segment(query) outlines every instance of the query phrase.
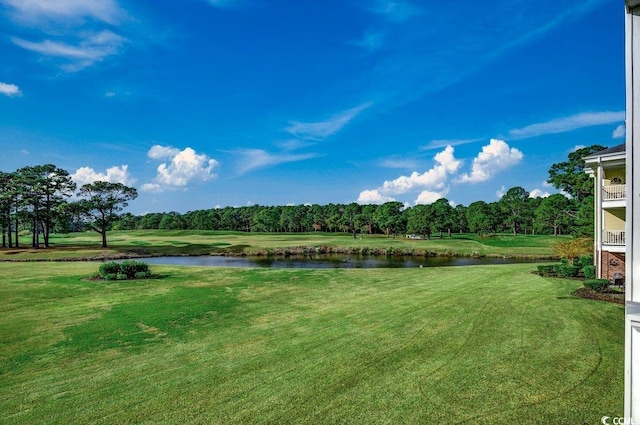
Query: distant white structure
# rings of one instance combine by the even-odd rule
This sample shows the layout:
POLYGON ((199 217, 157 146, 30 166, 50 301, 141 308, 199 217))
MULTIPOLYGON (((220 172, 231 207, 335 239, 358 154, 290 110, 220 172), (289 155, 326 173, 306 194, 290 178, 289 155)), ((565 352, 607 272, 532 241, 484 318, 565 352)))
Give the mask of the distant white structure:
POLYGON ((633 222, 634 215, 640 214, 640 170, 634 173, 634 164, 640 165, 640 0, 625 0, 626 8, 625 36, 626 56, 626 185, 627 194, 626 223, 626 282, 625 347, 625 424, 640 424, 640 220, 633 222))

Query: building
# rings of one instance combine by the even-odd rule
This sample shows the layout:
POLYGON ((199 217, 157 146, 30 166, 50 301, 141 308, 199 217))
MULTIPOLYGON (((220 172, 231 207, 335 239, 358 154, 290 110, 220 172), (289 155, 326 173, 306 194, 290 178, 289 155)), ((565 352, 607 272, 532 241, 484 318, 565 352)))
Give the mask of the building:
POLYGON ((623 284, 625 272, 626 232, 626 208, 627 204, 626 193, 626 143, 595 153, 584 158, 588 173, 593 177, 595 188, 594 194, 595 202, 594 222, 595 226, 594 245, 594 257, 597 269, 597 278, 609 279, 612 283, 623 284))

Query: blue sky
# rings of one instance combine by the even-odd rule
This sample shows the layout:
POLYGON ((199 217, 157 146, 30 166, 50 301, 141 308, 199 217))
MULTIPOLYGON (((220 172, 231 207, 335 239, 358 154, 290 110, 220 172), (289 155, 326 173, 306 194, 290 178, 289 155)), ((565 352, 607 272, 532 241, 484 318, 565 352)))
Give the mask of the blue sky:
POLYGON ((193 210, 227 206, 401 201, 406 204, 430 203, 441 197, 465 206, 477 200, 494 201, 507 189, 518 185, 540 197, 556 191, 545 183, 551 163, 562 161, 576 147, 597 144, 613 146, 624 142, 624 6, 622 0, 507 0, 477 3, 427 0, 325 0, 321 2, 269 0, 0 0, 0 145, 2 150, 0 170, 9 171, 28 165, 53 163, 69 171, 78 184, 99 180, 119 181, 137 188, 140 196, 129 206, 132 213, 193 210))

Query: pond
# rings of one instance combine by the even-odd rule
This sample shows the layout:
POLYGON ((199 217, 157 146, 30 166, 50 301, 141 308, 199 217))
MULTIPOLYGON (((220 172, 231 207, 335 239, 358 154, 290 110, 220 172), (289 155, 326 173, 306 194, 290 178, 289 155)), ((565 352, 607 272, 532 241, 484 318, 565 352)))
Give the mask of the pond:
POLYGON ((332 268, 403 268, 426 267, 457 266, 526 263, 537 263, 546 261, 538 259, 489 258, 451 257, 420 257, 337 255, 330 255, 299 256, 283 257, 244 257, 222 256, 171 256, 146 258, 141 260, 151 265, 176 265, 222 267, 234 267, 238 268, 247 267, 278 268, 317 268, 321 269, 332 268))

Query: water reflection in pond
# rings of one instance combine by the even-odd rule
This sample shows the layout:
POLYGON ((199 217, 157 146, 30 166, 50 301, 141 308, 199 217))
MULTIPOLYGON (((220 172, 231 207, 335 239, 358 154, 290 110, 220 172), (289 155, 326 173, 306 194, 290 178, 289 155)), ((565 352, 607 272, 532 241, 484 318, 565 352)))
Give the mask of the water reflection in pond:
POLYGON ((450 257, 417 257, 381 256, 330 255, 318 255, 314 256, 264 257, 193 256, 186 256, 145 258, 143 261, 149 264, 224 267, 300 268, 401 268, 426 267, 455 266, 526 263, 540 262, 545 260, 533 259, 491 258, 450 257))

